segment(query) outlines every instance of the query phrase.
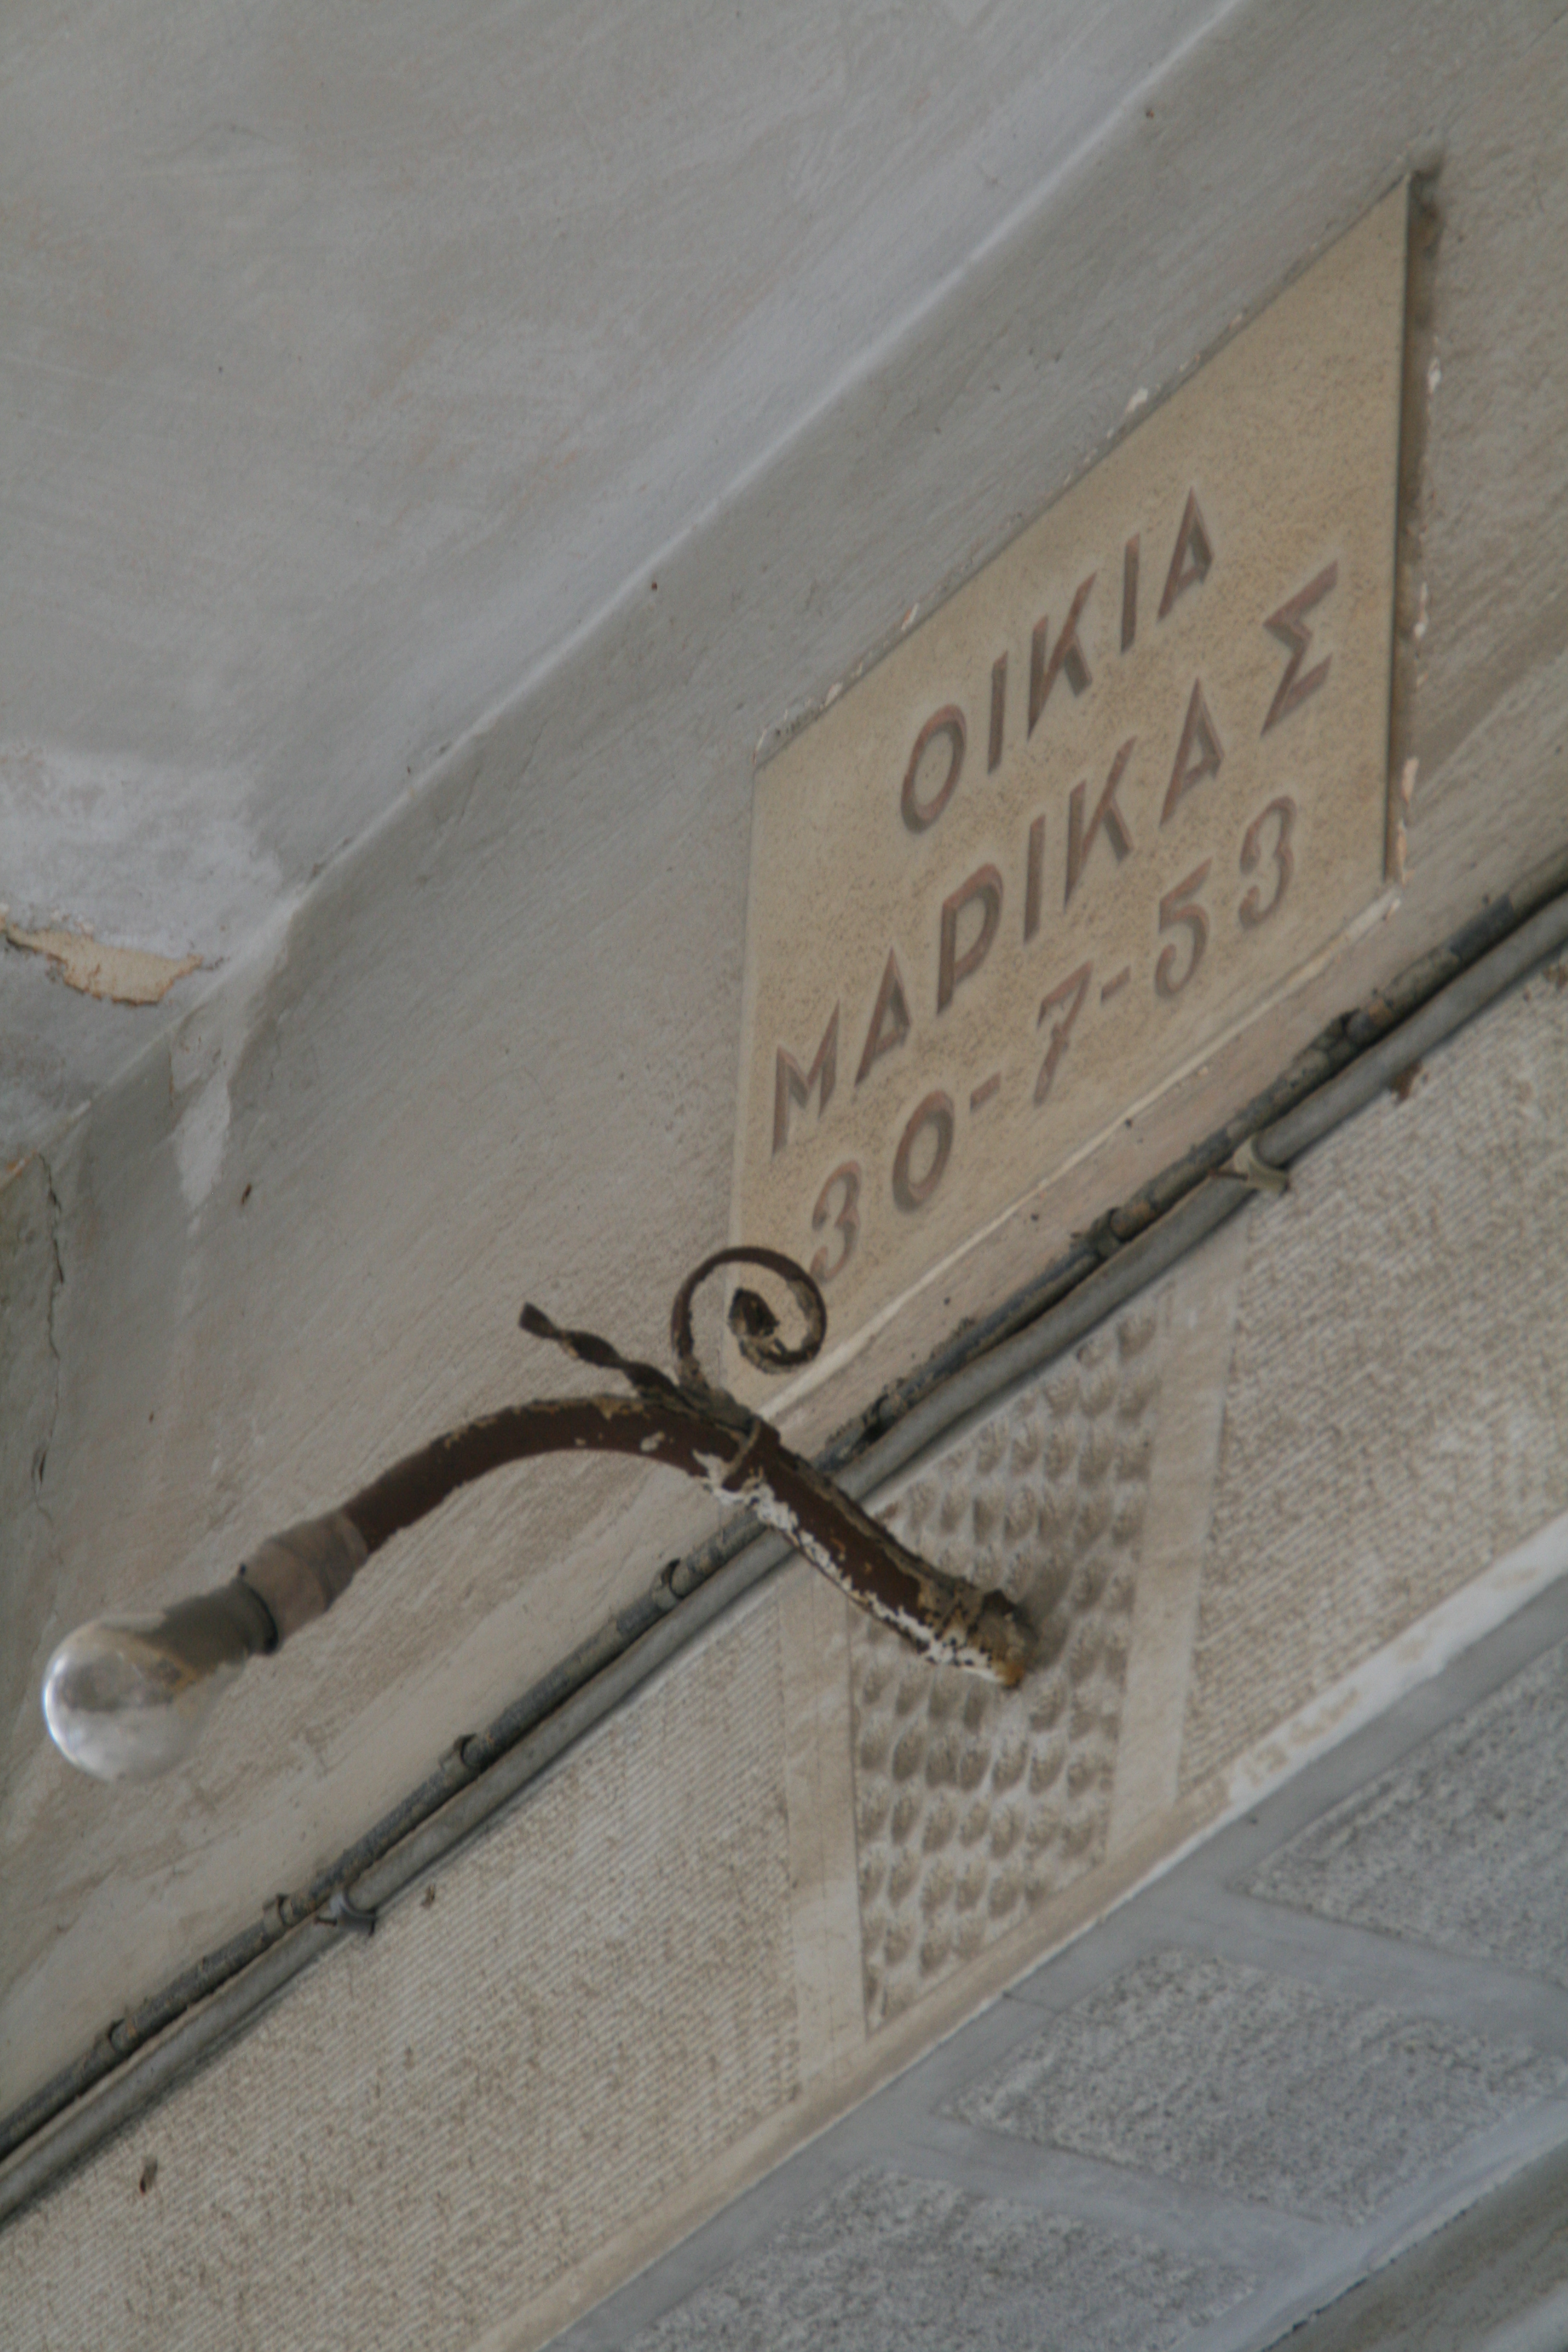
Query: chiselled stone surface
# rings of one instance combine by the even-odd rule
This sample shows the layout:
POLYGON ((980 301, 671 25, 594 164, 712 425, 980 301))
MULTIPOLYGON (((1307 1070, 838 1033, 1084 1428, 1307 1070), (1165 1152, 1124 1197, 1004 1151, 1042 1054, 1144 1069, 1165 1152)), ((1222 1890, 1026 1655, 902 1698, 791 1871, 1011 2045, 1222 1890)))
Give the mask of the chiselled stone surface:
POLYGON ((464 2347, 495 2328, 795 2094, 797 2076, 783 1811, 782 1702, 775 1612, 760 1608, 632 1705, 435 1883, 431 1900, 408 1902, 305 1979, 215 2066, 196 2074, 16 2222, 6 2242, 6 2352, 56 2352, 100 2343, 121 2352, 252 2352, 252 2347, 464 2347))
POLYGON ((856 1801, 868 2021, 877 2026, 1102 1857, 1126 1668, 1134 1574, 1147 1492, 1158 1392, 1157 1312, 1145 1305, 1022 1392, 913 1480, 884 1515, 900 1537, 938 1565, 984 1586, 1000 1585, 1044 1627, 1042 1663, 1016 1692, 914 1658, 895 1635, 857 1616, 852 1640, 856 1801))
POLYGON ((1431 1944, 1466 1956, 1497 1959, 1568 1984, 1568 1846, 1563 1838, 1563 1795, 1568 1784, 1568 1652, 1558 1646, 1425 1745, 1412 1759, 1303 1831, 1249 1881, 1247 1891, 1293 1907, 1431 1944))
POLYGON ((784 2230, 765 2250, 743 2261, 634 2339, 628 2352, 813 2352, 826 2345, 859 2352, 944 2352, 977 2341, 999 2352, 1041 2352, 1041 2347, 1092 2343, 1099 2352, 1163 2352, 1238 2300, 1250 2283, 1234 2269, 1192 2263, 1136 2234, 1113 2234, 1071 2219, 963 2192, 952 2185, 867 2169, 784 2230))
POLYGON ((1562 2088, 1568 2065, 1516 2043, 1500 2044, 1379 2005, 1351 2004, 1304 1983, 1232 1961, 1173 1950, 1144 1958, 1053 2021, 1034 2042, 954 2104, 965 2120, 1114 2163, 1148 2169, 1318 2219, 1352 2224, 1370 2218, 1394 2190, 1436 2165, 1459 2142, 1562 2088))
POLYGON ((1183 1748, 1182 1782, 1189 1787, 1249 1745, 1568 1505, 1568 1327, 1562 1282, 1568 1201, 1568 992, 1549 975, 1533 980, 1297 1166, 1290 1193, 1253 1221, 1241 1297, 1183 1748))

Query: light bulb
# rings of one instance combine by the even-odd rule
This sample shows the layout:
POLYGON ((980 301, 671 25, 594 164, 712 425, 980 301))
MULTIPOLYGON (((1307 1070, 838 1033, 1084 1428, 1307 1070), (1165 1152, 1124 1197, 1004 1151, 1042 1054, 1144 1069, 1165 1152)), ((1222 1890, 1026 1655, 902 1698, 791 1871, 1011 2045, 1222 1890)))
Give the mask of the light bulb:
POLYGON ((69 1761, 101 1780, 148 1780, 174 1768, 187 1756, 218 1698, 235 1682, 247 1657, 275 1645, 276 1630, 262 1602, 237 1579, 226 1587, 176 1604, 158 1614, 111 1616, 83 1625, 66 1638, 49 1661, 43 1686, 43 1709, 51 1738, 69 1761))

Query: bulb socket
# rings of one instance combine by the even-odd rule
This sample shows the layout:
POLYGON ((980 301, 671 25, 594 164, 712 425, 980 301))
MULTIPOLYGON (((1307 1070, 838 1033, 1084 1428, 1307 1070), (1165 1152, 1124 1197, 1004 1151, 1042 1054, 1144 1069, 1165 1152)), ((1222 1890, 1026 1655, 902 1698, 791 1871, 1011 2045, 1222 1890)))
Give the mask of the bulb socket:
POLYGON ((369 1553, 360 1529, 340 1510, 293 1526, 266 1539, 242 1565, 237 1578, 262 1605, 275 1633, 269 1649, 327 1611, 339 1599, 369 1553))

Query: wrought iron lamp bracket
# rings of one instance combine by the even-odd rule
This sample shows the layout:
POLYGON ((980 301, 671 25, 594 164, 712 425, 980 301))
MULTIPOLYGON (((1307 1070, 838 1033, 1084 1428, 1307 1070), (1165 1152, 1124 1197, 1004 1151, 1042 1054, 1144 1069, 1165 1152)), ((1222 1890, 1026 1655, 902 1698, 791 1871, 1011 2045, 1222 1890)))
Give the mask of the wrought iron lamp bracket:
POLYGON ((919 1559, 830 1479, 786 1446, 775 1428, 705 1375, 694 1344, 691 1308, 699 1286, 723 1266, 746 1265, 770 1271, 786 1285, 803 1320, 803 1336, 791 1345, 783 1339, 777 1317, 758 1292, 742 1286, 730 1298, 727 1323, 746 1362, 771 1374, 809 1363, 820 1350, 827 1326, 825 1302, 813 1276, 780 1252, 732 1247, 706 1257, 679 1287, 671 1312, 671 1343, 679 1378, 622 1354, 597 1333, 560 1327, 532 1304, 522 1307, 521 1327, 588 1365, 621 1375, 633 1393, 531 1401, 465 1424, 402 1459, 335 1511, 273 1536, 247 1560, 235 1581, 248 1606, 260 1602, 268 1619, 268 1650, 334 1603, 369 1555, 471 1480, 524 1457, 558 1451, 609 1450, 663 1463, 699 1480, 725 1500, 747 1505, 862 1608, 932 1659, 973 1669, 1006 1685, 1020 1681, 1034 1654, 1034 1629, 1001 1591, 985 1593, 919 1559))

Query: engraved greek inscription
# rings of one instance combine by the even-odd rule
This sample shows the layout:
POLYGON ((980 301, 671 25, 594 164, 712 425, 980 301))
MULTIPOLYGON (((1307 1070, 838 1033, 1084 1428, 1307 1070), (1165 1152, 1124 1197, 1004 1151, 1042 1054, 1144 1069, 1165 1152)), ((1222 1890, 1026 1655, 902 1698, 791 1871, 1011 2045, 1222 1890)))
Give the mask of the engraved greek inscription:
POLYGON ((993 665, 991 678, 990 721, 987 773, 994 772, 1001 761, 1005 738, 1007 656, 1005 652, 993 665))
POLYGON ((1036 1026, 1043 1025, 1050 1014, 1065 1005, 1066 1010, 1051 1028, 1046 1055, 1036 1082, 1033 1099, 1037 1107, 1044 1104, 1049 1096, 1054 1079, 1088 992, 1092 975, 1092 962, 1085 961, 1042 999, 1036 1026))
POLYGON ((1035 817, 1030 824, 1027 838, 1023 937, 1026 942, 1033 939, 1039 929, 1042 909, 1046 819, 1043 814, 1035 817))
POLYGON ((929 828, 942 814, 959 782, 965 750, 966 728, 963 711, 951 703, 933 713, 917 736, 903 782, 900 803, 903 820, 909 830, 917 834, 929 828), (942 755, 940 746, 945 744, 946 773, 939 788, 923 801, 919 794, 918 786, 927 751, 936 748, 938 766, 942 755))
POLYGON ((776 1052, 773 1140, 773 1152, 775 1156, 788 1142, 790 1107, 792 1102, 804 1109, 808 1103, 812 1087, 819 1085, 818 1109, 819 1120, 833 1093, 836 1081, 839 1007, 837 1003, 808 1072, 804 1075, 794 1056, 781 1045, 776 1052))
POLYGON ((1048 619, 1042 615, 1032 632, 1027 733, 1032 736, 1058 676, 1065 675, 1075 698, 1091 685, 1091 676, 1079 636, 1079 625, 1096 576, 1091 572, 1079 586, 1054 649, 1047 653, 1048 619))
POLYGON ((1194 491, 1190 488, 1158 610, 1159 620, 1165 620, 1180 595, 1206 578, 1214 559, 1212 546, 1194 491))
POLYGON ((860 1163, 849 1160, 833 1171, 823 1186, 811 1217, 813 1231, 821 1232, 831 1222, 833 1231, 841 1237, 837 1255, 830 1257, 827 1243, 814 1255, 809 1270, 817 1284, 826 1285, 841 1273, 854 1252, 859 1234, 858 1205, 862 1178, 860 1163), (840 1188, 839 1204, 835 1214, 832 1204, 835 1188, 840 1188))
POLYGON ((1137 738, 1130 737, 1121 745, 1115 755, 1107 782, 1086 829, 1083 817, 1088 783, 1079 781, 1069 795, 1068 845, 1064 907, 1070 903, 1096 839, 1103 830, 1118 865, 1130 854, 1133 845, 1131 835, 1115 796, 1137 738))
POLYGON ((903 1043, 912 1025, 906 993, 895 951, 889 950, 854 1083, 858 1087, 877 1060, 903 1043))
POLYGON ((1155 969, 1154 986, 1161 997, 1174 998, 1191 981, 1202 961, 1210 932, 1207 912, 1194 901, 1206 878, 1213 860, 1206 860, 1161 898, 1159 906, 1159 929, 1186 929, 1191 947, 1184 968, 1177 971, 1182 960, 1180 949, 1173 942, 1162 949, 1155 969))
POLYGON ((982 866, 944 900, 942 908, 937 1003, 939 1015, 951 1003, 956 985, 978 970, 991 948, 999 927, 1003 898, 1003 880, 994 865, 982 866), (961 954, 958 946, 961 920, 971 907, 980 909, 979 927, 961 954))
POLYGON ((1217 732, 1204 698, 1200 681, 1194 680, 1161 815, 1162 827, 1169 820, 1181 798, 1194 785, 1207 777, 1217 775, 1224 757, 1217 732))
POLYGON ((1337 584, 1337 561, 1325 567, 1309 584, 1283 604, 1262 624, 1266 630, 1289 649, 1289 659, 1279 680, 1260 732, 1266 734, 1323 685, 1329 673, 1331 656, 1326 656, 1304 677, 1298 676, 1304 657, 1312 642, 1312 630, 1305 625, 1304 614, 1314 608, 1337 584))
POLYGON ((1260 861, 1264 828, 1271 818, 1277 820, 1277 830, 1270 854, 1277 877, 1272 896, 1263 904, 1258 885, 1254 884, 1246 894, 1237 911, 1241 924, 1253 929, 1271 917, 1282 901, 1293 873, 1294 860, 1289 843, 1297 811, 1295 800, 1285 794, 1274 799, 1250 824, 1244 837, 1240 854, 1240 866, 1243 876, 1255 872, 1260 861))
POLYGON ((910 1213, 920 1208, 933 1195, 947 1166, 954 1134, 954 1110, 950 1096, 939 1089, 928 1094, 917 1107, 906 1125, 895 1156, 892 1178, 893 1199, 898 1208, 910 1213), (922 1174, 914 1174, 916 1150, 930 1130, 930 1155, 922 1174))
MULTIPOLYGON (((904 622, 806 727, 781 727, 759 742, 752 782, 732 1225, 776 1240, 831 1289, 836 1345, 852 1348, 871 1332, 981 1311, 1007 1247, 1046 1249, 1121 1185, 1140 1152, 1202 1154, 1236 1087, 1316 995, 1350 1002, 1378 959, 1403 755, 1388 758, 1389 680, 1405 583, 1397 560, 1409 194, 1402 184, 1207 362, 1169 381, 1064 484, 1049 463, 1008 483, 1021 527, 964 582, 939 590, 942 557, 926 547, 887 601, 904 622)), ((983 499, 964 530, 979 547, 989 529, 983 499)), ((737 1395, 760 1394, 729 1349, 737 1395)))

